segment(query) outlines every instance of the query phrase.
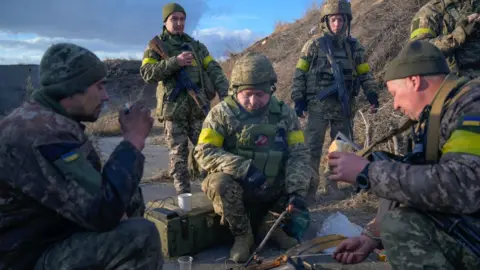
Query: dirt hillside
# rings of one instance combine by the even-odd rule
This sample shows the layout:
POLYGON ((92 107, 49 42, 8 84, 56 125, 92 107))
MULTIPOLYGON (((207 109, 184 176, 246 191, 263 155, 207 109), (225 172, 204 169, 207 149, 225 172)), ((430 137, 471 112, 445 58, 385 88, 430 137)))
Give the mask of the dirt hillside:
MULTIPOLYGON (((397 55, 407 40, 411 18, 420 7, 429 0, 408 1, 398 0, 352 0, 353 17, 351 34, 365 47, 367 60, 379 84, 383 86, 382 78, 386 64, 397 55)), ((279 24, 274 32, 270 36, 258 41, 240 54, 232 54, 230 60, 222 64, 227 75, 231 72, 235 59, 248 51, 261 52, 268 56, 273 63, 279 79, 275 95, 293 106, 290 96, 290 88, 295 67, 302 48, 305 43, 319 34, 320 14, 320 6, 314 6, 306 12, 304 17, 291 24, 279 24)), ((392 100, 385 88, 382 88, 380 95, 381 108, 377 114, 373 115, 366 113, 356 115, 355 124, 355 135, 358 143, 365 142, 367 124, 370 141, 375 139, 405 119, 392 110, 392 100)), ((357 100, 358 108, 364 113, 369 106, 364 96, 360 94, 357 100)), ((398 145, 399 150, 403 151, 406 144, 404 137, 399 138, 398 145)), ((389 145, 385 144, 379 147, 390 150, 394 150, 393 142, 389 145)))
MULTIPOLYGON (((352 28, 352 35, 359 40, 366 50, 368 62, 379 84, 383 83, 381 79, 384 72, 385 64, 395 56, 406 42, 409 29, 409 24, 413 15, 427 0, 406 1, 402 0, 352 0, 353 17, 352 28)), ((314 5, 306 11, 304 17, 292 23, 278 23, 277 27, 272 34, 258 41, 239 54, 232 54, 228 61, 220 63, 229 77, 234 61, 238 56, 248 51, 255 51, 265 53, 273 63, 279 79, 275 95, 290 104, 290 88, 294 71, 301 49, 305 43, 319 33, 320 13, 320 6, 314 5)), ((105 60, 109 68, 109 81, 108 86, 111 98, 108 111, 102 121, 90 126, 90 130, 100 134, 114 134, 118 129, 116 117, 108 112, 114 112, 127 101, 144 100, 152 108, 156 106, 155 91, 155 85, 148 85, 144 83, 139 74, 140 61, 124 60, 105 60)), ((380 95, 381 107, 378 113, 374 115, 367 113, 357 114, 354 122, 357 142, 361 143, 365 141, 368 127, 369 140, 373 140, 403 120, 400 115, 392 111, 391 99, 386 90, 382 89, 380 95)), ((0 92, 3 96, 13 88, 7 81, 15 76, 9 76, 16 71, 14 66, 8 66, 1 70, 4 78, 0 92)), ((360 111, 365 112, 368 107, 365 97, 360 93, 357 104, 360 111)), ((22 72, 24 76, 14 82, 18 89, 24 89, 27 75, 22 72)), ((393 144, 380 146, 389 150, 393 150, 393 144)), ((403 144, 401 139, 398 145, 401 151, 403 144)), ((1 112, 12 108, 4 108, 0 107, 1 112)), ((39 80, 33 78, 34 84, 39 80)), ((22 67, 23 72, 29 69, 22 67)))

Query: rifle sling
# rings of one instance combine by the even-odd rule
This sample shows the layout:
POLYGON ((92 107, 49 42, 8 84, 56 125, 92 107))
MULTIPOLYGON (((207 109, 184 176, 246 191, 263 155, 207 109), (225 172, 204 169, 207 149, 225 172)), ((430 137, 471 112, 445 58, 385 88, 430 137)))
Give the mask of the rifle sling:
MULTIPOLYGON (((450 105, 468 91, 468 89, 462 90, 447 102, 446 99, 454 88, 455 89, 457 86, 458 77, 454 73, 450 73, 445 79, 436 94, 431 104, 431 109, 428 118, 425 157, 428 162, 436 162, 438 158, 439 132, 427 132, 430 131, 440 131, 441 113, 445 106, 446 105, 450 105)), ((370 152, 375 146, 388 140, 392 137, 402 133, 417 122, 410 119, 403 123, 401 127, 392 130, 387 134, 371 144, 371 145, 357 152, 357 155, 364 156, 370 152)))
MULTIPOLYGON (((438 160, 439 152, 439 144, 441 116, 442 111, 444 108, 445 102, 451 91, 457 87, 458 77, 454 73, 450 73, 445 79, 441 85, 434 98, 432 103, 428 118, 427 127, 427 133, 425 154, 425 158, 427 162, 435 162, 438 160)), ((462 91, 455 95, 454 100, 458 99, 462 95, 467 91, 462 91)), ((451 104, 452 102, 448 103, 451 104)))
POLYGON ((404 132, 416 123, 417 122, 412 120, 408 119, 410 120, 405 121, 400 127, 392 129, 391 131, 384 136, 377 140, 367 147, 361 150, 356 152, 356 154, 360 156, 364 156, 366 155, 377 145, 387 141, 388 140, 392 137, 402 133, 404 132))

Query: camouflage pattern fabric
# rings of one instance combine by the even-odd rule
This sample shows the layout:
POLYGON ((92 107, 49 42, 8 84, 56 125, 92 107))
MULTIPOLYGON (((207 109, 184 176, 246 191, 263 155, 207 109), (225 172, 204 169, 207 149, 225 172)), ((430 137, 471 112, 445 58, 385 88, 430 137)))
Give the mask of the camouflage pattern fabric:
MULTIPOLYGON (((0 164, 0 239, 0 269, 33 269, 38 258, 51 246, 57 244, 79 232, 104 232, 115 230, 124 214, 131 217, 143 215, 145 205, 138 185, 143 174, 144 156, 132 145, 127 141, 121 142, 115 149, 102 169, 99 157, 90 141, 84 132, 84 126, 77 122, 54 111, 48 104, 42 104, 32 101, 23 104, 0 122, 0 154, 2 158, 0 164)), ((151 230, 143 233, 155 238, 151 230)), ((89 246, 77 248, 90 252, 89 246)), ((123 248, 130 249, 126 243, 123 248)))
POLYGON ((159 270, 163 269, 163 259, 159 250, 161 250, 158 231, 154 224, 142 218, 133 218, 120 222, 115 229, 105 232, 79 232, 49 248, 40 258, 35 266, 35 270, 72 269, 144 269, 159 270))
POLYGON ((439 230, 427 217, 417 212, 413 209, 405 207, 401 207, 388 212, 382 221, 381 228, 381 236, 383 245, 387 251, 387 257, 392 269, 392 270, 409 269, 416 269, 420 270, 427 269, 440 269, 444 270, 457 269, 480 269, 480 262, 469 251, 464 248, 453 238, 443 231, 439 230))
MULTIPOLYGON (((370 163, 368 173, 372 192, 379 197, 393 201, 416 208, 447 213, 471 214, 479 211, 478 199, 480 195, 480 154, 478 144, 480 140, 480 132, 478 128, 480 121, 480 80, 472 80, 460 88, 469 90, 446 108, 441 116, 439 150, 442 154, 437 164, 431 165, 414 166, 397 162, 377 161, 370 163)), ((431 259, 435 257, 439 267, 442 262, 449 261, 445 268, 452 264, 455 266, 468 258, 459 256, 463 252, 454 246, 449 249, 442 248, 450 241, 438 228, 433 228, 433 223, 422 218, 418 218, 416 213, 404 209, 393 211, 385 221, 380 221, 385 239, 388 252, 389 260, 393 266, 397 265, 399 270, 409 266, 424 270, 420 266, 432 263, 431 259), (459 255, 450 258, 449 254, 459 255), (428 248, 425 243, 433 244, 428 248), (427 252, 434 251, 433 255, 427 252)), ((480 228, 480 221, 472 225, 480 228)))
POLYGON ((332 36, 326 26, 326 21, 322 25, 323 32, 321 36, 310 40, 303 47, 301 53, 293 78, 291 98, 293 101, 302 100, 306 100, 308 114, 307 121, 306 136, 311 155, 311 160, 312 168, 317 172, 320 162, 325 134, 329 124, 331 129, 330 136, 332 140, 339 130, 347 134, 346 129, 351 121, 351 119, 345 119, 342 113, 341 107, 336 94, 333 95, 321 101, 316 97, 320 92, 333 85, 334 81, 332 70, 325 53, 320 48, 320 39, 325 35, 331 35, 333 39, 334 53, 334 57, 340 62, 344 72, 345 84, 352 95, 350 101, 352 114, 356 111, 354 97, 358 88, 353 82, 358 78, 359 86, 363 88, 365 96, 370 92, 374 92, 378 94, 379 88, 373 77, 368 64, 366 60, 364 48, 357 40, 353 39, 347 40, 345 33, 337 36, 332 36), (352 61, 349 61, 349 55, 346 53, 354 47, 353 57, 352 61))
POLYGON ((173 176, 175 189, 180 192, 190 192, 190 175, 188 169, 188 165, 189 149, 188 144, 189 140, 195 145, 197 141, 203 124, 203 119, 199 118, 190 118, 196 114, 188 113, 197 108, 196 104, 189 104, 192 106, 183 110, 183 115, 186 118, 182 121, 165 121, 164 128, 165 139, 169 149, 170 165, 169 174, 173 176))
POLYGON ((41 91, 53 99, 58 100, 65 97, 71 96, 77 93, 83 93, 91 85, 107 76, 107 67, 93 52, 83 47, 69 43, 58 43, 49 47, 42 58, 40 64, 40 77, 41 91))
POLYGON ((196 104, 192 97, 183 90, 175 101, 166 100, 175 88, 175 74, 182 68, 176 61, 176 56, 181 53, 183 44, 189 44, 198 57, 191 66, 185 67, 186 72, 191 81, 201 89, 197 97, 207 104, 215 94, 206 90, 211 88, 202 88, 202 80, 206 84, 207 80, 201 76, 202 73, 209 78, 220 97, 228 96, 228 82, 219 64, 213 59, 204 45, 186 34, 180 35, 170 35, 165 29, 161 36, 166 52, 170 58, 164 59, 154 51, 149 48, 145 49, 140 74, 146 83, 157 83, 157 117, 160 122, 165 122, 165 131, 170 153, 170 172, 178 192, 188 192, 190 179, 186 162, 188 158, 187 137, 195 145, 199 132, 198 121, 203 121, 205 117, 203 112, 196 104))
MULTIPOLYGON (((281 111, 282 117, 278 125, 285 128, 290 137, 286 159, 281 167, 284 177, 276 179, 274 183, 264 190, 256 190, 252 193, 244 191, 241 184, 253 159, 226 151, 224 142, 237 140, 237 132, 240 132, 245 124, 236 117, 226 102, 222 101, 210 111, 204 123, 198 144, 195 148, 195 157, 198 163, 209 174, 202 184, 202 189, 213 202, 215 211, 229 223, 233 234, 238 235, 248 230, 249 220, 245 213, 253 210, 261 204, 269 205, 274 203, 283 195, 295 193, 306 198, 312 173, 308 164, 309 153, 303 142, 294 138, 300 131, 300 124, 294 112, 287 106, 283 106, 281 111), (247 203, 253 203, 253 208, 246 207, 247 203)), ((268 112, 258 118, 250 121, 260 124, 268 124, 268 112)), ((252 222, 258 222, 263 218, 262 214, 252 222)), ((278 102, 273 96, 271 102, 278 102)))
POLYGON ((417 40, 421 39, 428 40, 442 51, 449 63, 450 68, 453 72, 457 72, 461 76, 466 76, 475 77, 480 76, 480 24, 478 21, 475 25, 472 23, 468 24, 466 17, 469 15, 479 11, 480 5, 480 1, 431 0, 418 11, 412 20, 410 28, 410 40, 417 40))
MULTIPOLYGON (((226 102, 222 101, 213 108, 207 116, 203 125, 199 141, 195 149, 195 158, 200 166, 209 173, 223 172, 240 181, 246 176, 249 167, 253 159, 227 152, 224 148, 224 142, 236 140, 238 135, 245 125, 232 111, 226 102)), ((284 185, 286 194, 296 193, 303 197, 306 197, 311 176, 311 171, 309 168, 309 154, 308 150, 303 142, 303 133, 301 130, 300 124, 295 114, 291 108, 287 106, 282 106, 281 119, 277 126, 285 128, 289 141, 286 160, 284 164, 285 176, 283 181, 275 181, 280 185, 284 185)), ((255 119, 255 123, 260 125, 269 123, 268 112, 255 119)), ((278 102, 272 95, 270 102, 278 102)), ((275 185, 271 188, 278 188, 275 185)))
POLYGON ((260 226, 272 221, 276 218, 268 212, 280 213, 284 211, 288 202, 286 194, 282 192, 264 192, 258 191, 254 194, 249 194, 245 192, 241 184, 229 175, 221 172, 209 174, 202 183, 202 189, 206 194, 208 198, 212 201, 215 213, 222 216, 222 223, 227 222, 231 231, 234 236, 246 234, 249 231, 256 232, 260 226))

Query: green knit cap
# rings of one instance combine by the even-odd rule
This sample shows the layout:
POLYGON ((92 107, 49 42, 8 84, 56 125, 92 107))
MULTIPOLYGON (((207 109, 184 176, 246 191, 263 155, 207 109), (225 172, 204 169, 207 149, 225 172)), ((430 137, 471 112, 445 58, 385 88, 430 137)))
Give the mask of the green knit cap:
POLYGON ((182 12, 186 17, 186 13, 183 7, 180 5, 176 3, 168 3, 170 4, 166 4, 163 8, 163 22, 165 22, 169 15, 175 12, 182 12))
POLYGON ((424 75, 447 74, 451 72, 444 56, 440 50, 434 45, 427 41, 421 40, 416 40, 418 41, 409 42, 402 50, 395 59, 391 61, 387 68, 383 81, 387 81, 405 78, 411 76, 419 75, 426 76, 424 75))
POLYGON ((50 46, 42 57, 40 64, 40 78, 41 90, 52 99, 59 100, 73 95, 77 93, 81 93, 85 92, 87 88, 107 75, 107 69, 105 64, 92 52, 82 47, 69 43, 60 43, 50 46))

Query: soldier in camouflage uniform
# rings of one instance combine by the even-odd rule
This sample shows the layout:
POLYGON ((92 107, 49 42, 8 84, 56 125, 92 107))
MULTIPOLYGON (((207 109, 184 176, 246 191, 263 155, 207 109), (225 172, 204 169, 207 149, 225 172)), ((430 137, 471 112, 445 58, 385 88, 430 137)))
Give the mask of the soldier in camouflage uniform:
POLYGON ((231 250, 231 258, 240 263, 248 259, 255 232, 262 238, 269 228, 267 222, 272 220, 272 215, 268 210, 281 214, 289 204, 300 211, 294 211, 284 230, 278 227, 270 238, 282 248, 288 248, 296 244, 308 226, 310 221, 305 201, 312 172, 308 164, 309 154, 304 142, 304 136, 294 111, 287 105, 277 100, 272 94, 277 77, 271 63, 263 54, 248 53, 236 62, 231 74, 230 95, 211 110, 204 123, 195 152, 195 157, 199 165, 209 173, 202 185, 202 189, 213 203, 215 212, 222 216, 222 222, 227 221, 231 231, 235 238, 235 242, 231 250))
POLYGON ((310 40, 303 46, 293 79, 291 98, 295 103, 296 116, 303 117, 303 112, 308 111, 308 115, 306 131, 308 145, 311 155, 311 162, 313 169, 317 171, 320 163, 326 130, 330 125, 330 135, 332 139, 339 131, 348 136, 354 136, 351 134, 353 113, 351 117, 347 118, 342 114, 342 109, 336 92, 322 100, 316 96, 336 86, 331 64, 327 58, 327 52, 323 50, 321 44, 328 38, 332 39, 334 58, 338 63, 344 75, 347 90, 350 95, 349 106, 354 109, 354 98, 358 93, 358 89, 361 85, 368 100, 372 106, 372 111, 379 107, 377 95, 378 87, 372 76, 369 66, 366 62, 364 48, 358 41, 350 36, 350 24, 352 17, 350 3, 345 0, 326 0, 321 11, 323 34, 319 37, 310 40))
MULTIPOLYGON (((362 157, 354 154, 334 152, 329 155, 329 164, 334 172, 330 179, 355 184, 363 190, 369 190, 379 197, 402 205, 392 207, 386 214, 368 225, 361 236, 347 240, 340 244, 334 256, 339 261, 345 263, 359 263, 375 248, 381 248, 382 243, 387 252, 387 258, 393 269, 480 269, 480 258, 447 231, 469 225, 480 237, 480 220, 478 216, 480 209, 480 79, 472 80, 467 77, 458 77, 450 71, 446 59, 438 48, 427 41, 415 41, 408 44, 390 64, 385 75, 385 80, 389 91, 394 98, 395 109, 400 110, 413 120, 418 121, 416 132, 416 146, 425 150, 414 153, 409 163, 390 161, 369 161, 362 157), (436 213, 447 216, 461 215, 466 219, 456 224, 459 226, 437 226, 435 219, 429 216, 436 213)), ((475 239, 474 235, 463 236, 468 240, 475 239)), ((472 242, 478 247, 478 239, 472 242)), ((444 223, 446 217, 440 217, 444 223)))
POLYGON ((189 152, 188 140, 193 144, 197 142, 201 127, 206 115, 184 88, 180 90, 180 95, 174 100, 169 100, 177 85, 178 74, 181 69, 185 71, 191 82, 198 86, 200 90, 197 94, 197 98, 209 108, 210 101, 216 96, 214 89, 216 89, 221 100, 228 94, 228 81, 218 63, 213 59, 205 45, 183 32, 185 23, 186 14, 184 8, 174 2, 163 6, 163 20, 164 24, 163 31, 159 36, 167 55, 163 57, 149 47, 144 52, 140 74, 146 83, 158 83, 157 92, 157 117, 160 122, 164 122, 165 137, 170 153, 170 174, 173 178, 177 194, 190 192, 190 178, 187 164, 189 152))
POLYGON ((133 107, 128 115, 121 111, 119 119, 125 138, 116 148, 103 168, 98 154, 84 132, 85 127, 80 121, 94 122, 98 117, 103 104, 109 99, 105 87, 106 66, 92 52, 73 44, 62 43, 51 46, 42 57, 40 65, 40 89, 33 93, 32 100, 23 104, 0 122, 0 269, 162 269, 163 262, 158 232, 154 224, 143 218, 145 207, 139 184, 142 176, 145 157, 141 153, 146 138, 154 124, 149 111, 139 106, 133 107))
POLYGON ((472 78, 480 76, 480 0, 431 0, 418 11, 412 20, 410 31, 410 40, 427 40, 439 48, 447 59, 452 72, 456 72, 458 76, 468 76, 472 78))

